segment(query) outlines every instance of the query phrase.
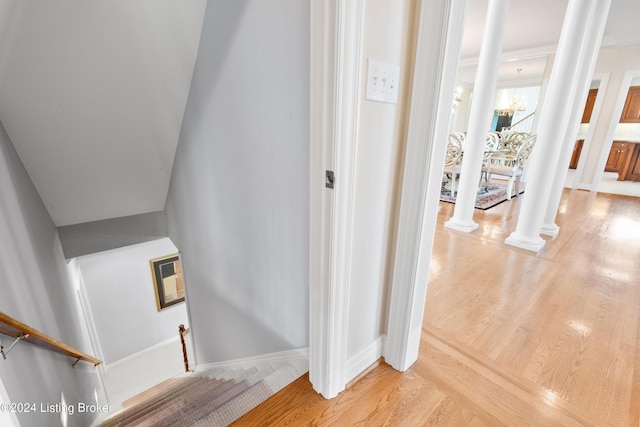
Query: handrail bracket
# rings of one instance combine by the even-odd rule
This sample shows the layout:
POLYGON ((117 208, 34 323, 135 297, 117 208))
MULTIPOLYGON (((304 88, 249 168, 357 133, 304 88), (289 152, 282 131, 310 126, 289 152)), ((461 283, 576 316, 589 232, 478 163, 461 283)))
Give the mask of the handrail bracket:
POLYGON ((13 348, 21 339, 25 339, 29 337, 29 334, 25 333, 21 333, 23 334, 18 335, 9 347, 8 347, 6 351, 4 350, 4 346, 0 345, 0 352, 2 355, 4 360, 6 360, 8 354, 13 348))

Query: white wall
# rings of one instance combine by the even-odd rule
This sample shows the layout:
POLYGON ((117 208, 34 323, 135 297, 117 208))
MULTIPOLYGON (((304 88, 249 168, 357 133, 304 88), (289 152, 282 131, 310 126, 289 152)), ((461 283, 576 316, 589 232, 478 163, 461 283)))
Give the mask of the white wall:
MULTIPOLYGON (((165 238, 153 241, 97 253, 76 258, 88 299, 105 364, 110 364, 168 339, 178 336, 178 325, 183 324, 188 325, 186 305, 181 303, 158 312, 150 264, 151 259, 171 255, 179 251, 169 238, 165 238)), ((187 288, 189 283, 185 281, 187 288)))
POLYGON ((450 130, 458 132, 466 132, 468 124, 472 95, 472 89, 459 85, 458 87, 462 89, 460 93, 460 97, 461 101, 455 107, 454 115, 454 119, 450 130))
MULTIPOLYGON (((397 104, 382 103, 363 99, 361 105, 355 195, 353 233, 351 280, 349 292, 349 328, 347 342, 347 358, 353 358, 386 333, 386 315, 388 308, 388 295, 394 251, 396 212, 400 166, 403 152, 405 123, 411 83, 411 66, 414 20, 417 14, 416 0, 390 2, 385 0, 366 0, 365 5, 365 16, 362 66, 366 76, 367 59, 369 58, 401 66, 401 75, 399 84, 400 92, 397 104)), ((362 80, 362 93, 365 93, 366 78, 362 80)))
MULTIPOLYGON (((0 425, 8 427, 19 427, 19 422, 15 413, 10 411, 0 411, 0 425)), ((2 382, 2 378, 0 376, 0 405, 11 403, 6 391, 2 382)))
POLYGON ((619 123, 616 128, 613 138, 613 140, 624 141, 640 142, 640 123, 619 123))
POLYGON ((170 236, 183 254, 194 342, 199 363, 209 363, 308 346, 309 266, 309 3, 296 0, 227 0, 208 3, 198 55, 174 165, 166 210, 170 236))
MULTIPOLYGON (((20 321, 84 352, 91 354, 92 350, 80 311, 76 303, 76 293, 66 269, 66 264, 56 229, 4 129, 0 123, 0 269, 3 279, 0 311, 20 321)), ((34 402, 39 408, 40 403, 58 403, 63 393, 68 404, 74 405, 80 402, 89 404, 94 403, 96 394, 101 404, 106 402, 96 371, 89 363, 81 362, 72 369, 70 357, 48 351, 26 343, 18 343, 9 354, 7 360, 0 359, 0 375, 8 398, 13 402, 34 402)), ((52 425, 60 425, 60 413, 37 413, 19 413, 18 418, 22 427, 52 425)), ((93 414, 77 413, 68 417, 68 426, 85 426, 90 424, 93 414)), ((2 336, 3 345, 11 345, 10 337, 2 336)))

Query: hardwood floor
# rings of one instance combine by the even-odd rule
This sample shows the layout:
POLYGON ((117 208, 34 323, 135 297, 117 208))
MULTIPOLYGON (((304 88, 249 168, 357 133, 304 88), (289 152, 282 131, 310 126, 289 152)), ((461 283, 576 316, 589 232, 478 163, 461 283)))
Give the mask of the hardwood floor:
POLYGON ((384 426, 440 425, 459 426, 640 426, 640 198, 565 190, 557 221, 561 229, 560 235, 537 254, 504 245, 504 238, 514 229, 521 198, 485 211, 476 211, 475 220, 481 225, 477 232, 466 234, 443 228, 442 223, 452 216, 454 205, 441 203, 427 298, 419 360, 407 372, 399 373, 383 363, 333 400, 325 400, 313 391, 305 375, 235 423, 239 426, 291 425, 384 426))

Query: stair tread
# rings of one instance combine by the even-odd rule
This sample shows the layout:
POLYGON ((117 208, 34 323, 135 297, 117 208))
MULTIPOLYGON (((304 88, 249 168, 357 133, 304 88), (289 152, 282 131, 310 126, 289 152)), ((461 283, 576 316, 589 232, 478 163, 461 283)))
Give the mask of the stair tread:
POLYGON ((103 422, 103 427, 116 426, 189 426, 196 425, 202 427, 227 425, 246 413, 301 375, 295 366, 283 363, 276 367, 270 364, 244 369, 225 369, 220 367, 185 377, 177 377, 164 381, 153 388, 145 391, 127 400, 127 409, 103 422))
POLYGON ((256 384, 252 385, 250 389, 237 396, 198 421, 192 426, 197 427, 210 427, 227 426, 237 419, 263 402, 273 394, 272 390, 262 380, 256 384))

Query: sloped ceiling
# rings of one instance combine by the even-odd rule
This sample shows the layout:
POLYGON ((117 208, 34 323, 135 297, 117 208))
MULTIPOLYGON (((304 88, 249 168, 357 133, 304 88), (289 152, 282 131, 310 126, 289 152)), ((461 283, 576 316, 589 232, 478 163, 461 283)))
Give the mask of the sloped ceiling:
POLYGON ((59 226, 163 210, 179 132, 196 56, 206 0, 66 0, 46 1, 24 0, 0 0, 0 118, 55 223, 59 226))
MULTIPOLYGON (((0 118, 56 225, 61 226, 163 210, 177 142, 196 56, 206 0, 0 0, 0 118)), ((503 52, 529 52, 528 61, 535 61, 530 53, 540 49, 547 54, 557 44, 567 0, 511 0, 503 52)), ((640 44, 640 31, 636 21, 640 13, 640 0, 613 0, 605 35, 609 43, 625 46, 640 44)), ((468 0, 461 72, 466 65, 472 83, 475 71, 474 58, 478 55, 488 0, 468 0)), ((501 79, 515 79, 517 63, 507 63, 502 66, 501 79)), ((522 73, 539 74, 544 65, 529 63, 522 73)))

